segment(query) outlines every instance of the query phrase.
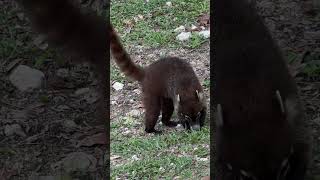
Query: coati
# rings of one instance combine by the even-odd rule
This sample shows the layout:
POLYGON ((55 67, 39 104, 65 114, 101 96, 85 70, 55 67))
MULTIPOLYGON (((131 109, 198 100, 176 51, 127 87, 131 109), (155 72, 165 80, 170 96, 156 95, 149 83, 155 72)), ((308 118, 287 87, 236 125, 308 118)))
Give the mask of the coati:
POLYGON ((161 110, 162 113, 162 121, 164 125, 171 127, 176 126, 176 122, 170 120, 170 119, 175 108, 177 109, 178 116, 182 124, 188 129, 198 130, 203 126, 206 113, 206 107, 202 87, 195 73, 189 63, 176 57, 165 57, 144 68, 138 66, 133 62, 128 54, 123 47, 117 34, 111 26, 110 38, 111 42, 110 47, 116 63, 125 75, 139 82, 142 86, 143 100, 146 112, 145 113, 145 131, 148 133, 161 133, 154 128, 161 110))
POLYGON ((217 116, 215 120, 216 136, 216 148, 217 154, 215 166, 215 180, 303 180, 311 157, 311 137, 307 122, 305 118, 302 105, 294 79, 290 75, 285 60, 277 45, 273 40, 269 31, 251 4, 246 0, 220 0, 215 2, 215 64, 216 79, 215 102, 217 106, 217 116))

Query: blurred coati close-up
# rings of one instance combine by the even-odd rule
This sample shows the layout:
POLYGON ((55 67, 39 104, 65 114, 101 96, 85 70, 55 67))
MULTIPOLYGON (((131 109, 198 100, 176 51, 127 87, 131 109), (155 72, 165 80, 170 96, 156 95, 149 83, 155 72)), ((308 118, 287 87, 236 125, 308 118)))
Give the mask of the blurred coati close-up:
POLYGON ((99 96, 99 104, 97 110, 97 114, 96 124, 100 124, 104 125, 108 119, 109 115, 109 109, 107 100, 109 96, 107 92, 109 92, 107 87, 108 75, 106 71, 108 68, 108 63, 105 58, 109 56, 107 50, 109 46, 108 41, 108 34, 107 32, 108 24, 107 20, 88 8, 86 14, 75 2, 68 0, 15 0, 23 9, 30 21, 33 29, 45 37, 49 44, 58 47, 65 56, 70 56, 73 61, 78 62, 86 61, 93 65, 95 74, 96 74, 99 81, 98 86, 99 96))
POLYGON ((217 155, 215 165, 215 180, 303 180, 305 176, 308 166, 311 161, 311 135, 298 92, 297 86, 293 78, 289 73, 286 62, 279 48, 253 6, 245 0, 220 0, 215 2, 215 57, 216 64, 215 69, 216 75, 215 102, 217 106, 217 116, 215 120, 216 144, 217 155))
POLYGON ((111 26, 110 41, 111 39, 111 51, 119 68, 127 76, 139 82, 142 87, 143 101, 145 108, 145 131, 148 133, 158 133, 162 132, 154 129, 155 126, 161 111, 163 124, 170 127, 175 127, 178 123, 170 120, 175 108, 177 111, 180 123, 182 123, 186 129, 193 130, 199 130, 204 124, 206 113, 206 105, 202 87, 195 73, 189 63, 182 59, 175 57, 166 57, 159 60, 144 68, 137 66, 132 60, 126 51, 123 47, 117 34, 111 26))

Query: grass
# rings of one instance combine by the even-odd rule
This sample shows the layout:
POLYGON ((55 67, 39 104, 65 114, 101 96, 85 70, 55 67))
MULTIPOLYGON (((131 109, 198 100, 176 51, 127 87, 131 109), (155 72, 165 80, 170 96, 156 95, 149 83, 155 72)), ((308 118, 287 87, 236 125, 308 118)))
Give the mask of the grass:
POLYGON ((182 179, 198 179, 208 174, 209 166, 209 148, 208 144, 209 140, 209 131, 208 126, 200 131, 189 133, 185 131, 175 131, 158 136, 158 135, 145 137, 143 136, 131 137, 124 136, 118 131, 120 127, 124 128, 125 127, 131 128, 135 126, 136 120, 132 121, 132 117, 125 120, 115 121, 110 125, 112 129, 111 134, 112 143, 111 144, 111 156, 119 156, 124 162, 111 166, 111 171, 112 179, 120 178, 137 179, 171 179, 175 178, 182 179))
POLYGON ((192 24, 197 25, 197 17, 205 13, 209 13, 209 8, 210 0, 187 0, 183 1, 179 0, 171 0, 172 6, 166 5, 167 0, 151 0, 146 3, 145 0, 133 0, 123 1, 117 0, 111 2, 111 21, 121 35, 124 44, 139 44, 151 47, 182 47, 196 48, 210 39, 204 39, 195 33, 192 33, 192 36, 189 41, 181 43, 174 38, 179 34, 173 30, 182 25, 186 27, 191 27, 192 24), (129 26, 131 29, 129 33, 128 32, 129 26))
MULTIPOLYGON (((320 75, 320 54, 314 53, 309 54, 311 55, 307 55, 302 63, 303 67, 301 68, 300 72, 302 75, 306 75, 308 77, 319 77, 320 75)), ((299 55, 299 54, 293 52, 289 52, 286 54, 286 58, 289 64, 292 64, 301 59, 298 58, 302 58, 299 55)))

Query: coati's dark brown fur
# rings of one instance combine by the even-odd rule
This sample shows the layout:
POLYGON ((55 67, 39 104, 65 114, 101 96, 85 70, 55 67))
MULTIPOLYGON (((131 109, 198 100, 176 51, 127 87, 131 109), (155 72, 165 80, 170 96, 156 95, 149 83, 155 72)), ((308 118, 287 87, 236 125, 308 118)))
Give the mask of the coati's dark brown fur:
POLYGON ((215 170, 216 180, 303 180, 310 160, 311 150, 311 138, 294 79, 290 75, 285 61, 280 51, 263 22, 249 3, 245 0, 220 0, 215 2, 215 45, 216 76, 215 103, 217 103, 216 136, 217 160, 215 170))
POLYGON ((169 57, 163 58, 157 61, 143 69, 134 63, 121 44, 116 32, 112 29, 110 34, 111 44, 111 50, 117 64, 122 72, 129 77, 140 82, 143 94, 143 100, 146 112, 145 113, 145 131, 148 133, 154 132, 159 133, 154 128, 161 110, 162 112, 162 121, 164 125, 172 127, 178 124, 173 121, 169 121, 176 106, 179 118, 188 129, 198 129, 203 126, 206 112, 206 107, 203 95, 203 89, 197 77, 189 63, 184 60, 174 57, 169 57))
MULTIPOLYGON (((107 71, 109 64, 108 60, 109 54, 108 26, 108 22, 102 17, 89 10, 85 14, 80 7, 68 0, 16 0, 24 9, 29 18, 35 30, 46 36, 49 43, 50 44, 62 49, 65 55, 71 55, 73 61, 80 62, 83 60, 92 64, 94 68, 94 72, 98 77, 99 104, 97 106, 97 116, 90 121, 90 125, 106 126, 104 133, 106 133, 106 138, 105 151, 109 151, 110 147, 109 139, 109 101, 108 103, 109 89, 108 87, 109 83, 109 75, 107 71)), ((106 178, 109 176, 109 159, 106 159, 103 170, 101 168, 97 168, 98 171, 103 171, 102 176, 106 178)))

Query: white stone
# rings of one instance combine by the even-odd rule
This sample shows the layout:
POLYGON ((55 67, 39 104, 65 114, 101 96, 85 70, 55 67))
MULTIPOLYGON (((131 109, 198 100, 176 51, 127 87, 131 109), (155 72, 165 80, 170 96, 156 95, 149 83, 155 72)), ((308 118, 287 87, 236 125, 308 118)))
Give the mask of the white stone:
POLYGON ((141 114, 139 110, 133 109, 135 110, 130 111, 130 113, 129 114, 133 117, 139 117, 141 114))
POLYGON ((77 126, 77 124, 72 120, 65 120, 64 123, 63 123, 66 128, 76 128, 77 126))
POLYGON ((40 71, 36 69, 34 69, 24 65, 20 65, 16 67, 9 76, 9 79, 12 84, 18 89, 21 91, 31 91, 34 89, 41 87, 42 83, 43 85, 44 78, 44 74, 40 71))
POLYGON ((170 7, 172 6, 172 2, 168 1, 167 3, 166 1, 166 5, 170 7))
POLYGON ((183 125, 181 124, 179 124, 175 127, 177 131, 183 131, 184 129, 183 125))
POLYGON ((191 30, 194 30, 198 28, 197 26, 193 25, 191 26, 191 30))
POLYGON ((133 155, 131 159, 134 161, 136 161, 140 159, 136 156, 138 155, 133 155))
POLYGON ((112 87, 117 91, 123 89, 124 85, 124 84, 117 82, 115 82, 112 87))
POLYGON ((208 30, 203 30, 205 31, 201 31, 200 30, 199 35, 204 37, 205 38, 209 38, 210 36, 210 31, 208 30))
POLYGON ((185 31, 185 26, 181 26, 183 25, 179 26, 178 28, 174 29, 174 32, 181 32, 185 31))
POLYGON ((136 89, 132 91, 136 93, 136 94, 140 94, 141 93, 139 89, 136 89))
POLYGON ((191 35, 191 32, 182 32, 175 38, 180 41, 185 41, 189 39, 190 39, 191 35))

